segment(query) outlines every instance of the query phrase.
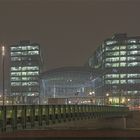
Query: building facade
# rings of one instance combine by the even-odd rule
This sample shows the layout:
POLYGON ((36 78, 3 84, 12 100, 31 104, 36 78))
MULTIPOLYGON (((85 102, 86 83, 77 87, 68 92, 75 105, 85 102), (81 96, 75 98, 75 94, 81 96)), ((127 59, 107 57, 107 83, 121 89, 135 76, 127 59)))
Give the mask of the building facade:
POLYGON ((39 76, 41 71, 42 61, 40 48, 39 44, 35 43, 29 43, 31 42, 26 40, 24 41, 20 41, 19 44, 13 45, 10 46, 11 70, 10 74, 11 86, 11 95, 13 104, 39 104, 40 94, 40 87, 39 76))
POLYGON ((112 38, 106 39, 97 49, 94 54, 90 57, 88 61, 88 65, 94 69, 100 69, 98 70, 102 72, 101 73, 99 77, 102 79, 102 85, 96 88, 96 95, 100 96, 108 100, 106 101, 110 104, 120 104, 134 106, 139 106, 140 104, 140 36, 132 37, 128 37, 127 34, 115 34, 112 38))

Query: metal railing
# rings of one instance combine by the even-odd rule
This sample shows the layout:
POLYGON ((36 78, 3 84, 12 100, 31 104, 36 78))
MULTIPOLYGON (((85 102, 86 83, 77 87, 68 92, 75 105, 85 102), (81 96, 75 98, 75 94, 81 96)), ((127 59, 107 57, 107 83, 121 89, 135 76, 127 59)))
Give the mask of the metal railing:
POLYGON ((90 119, 94 118, 113 117, 122 117, 127 116, 129 109, 126 107, 105 106, 91 105, 16 105, 18 106, 15 105, 11 106, 0 106, 0 132, 11 131, 21 130, 28 129, 35 129, 44 128, 49 125, 57 123, 80 120, 90 119))

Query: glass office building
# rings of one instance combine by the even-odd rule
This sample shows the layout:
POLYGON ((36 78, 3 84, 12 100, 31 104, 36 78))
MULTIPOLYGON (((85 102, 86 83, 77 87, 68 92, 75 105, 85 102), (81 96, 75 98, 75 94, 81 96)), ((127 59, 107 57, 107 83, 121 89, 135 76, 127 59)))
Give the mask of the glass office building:
POLYGON ((10 46, 11 70, 10 74, 11 86, 11 93, 13 104, 38 104, 39 102, 40 90, 39 77, 41 69, 42 60, 41 57, 40 48, 39 44, 34 43, 30 43, 30 41, 20 41, 19 44, 10 46))
MULTIPOLYGON (((91 82, 91 78, 93 78, 93 76, 90 68, 82 67, 61 67, 63 68, 59 68, 44 72, 41 76, 41 99, 42 103, 49 103, 50 99, 52 102, 52 99, 59 99, 59 105, 60 103, 67 104, 65 103, 74 104, 90 103, 92 98, 94 95, 94 89, 92 86, 91 82), (62 100, 63 99, 65 100, 62 100)), ((53 103, 55 103, 54 101, 53 103)))
POLYGON ((88 61, 88 65, 94 69, 97 69, 102 73, 100 77, 102 78, 103 84, 103 85, 96 89, 101 89, 97 91, 96 90, 96 95, 100 96, 104 98, 107 98, 107 102, 111 104, 125 104, 133 106, 139 106, 140 104, 140 36, 132 37, 128 37, 127 34, 115 34, 112 38, 106 39, 97 49, 94 54, 90 57, 88 61))

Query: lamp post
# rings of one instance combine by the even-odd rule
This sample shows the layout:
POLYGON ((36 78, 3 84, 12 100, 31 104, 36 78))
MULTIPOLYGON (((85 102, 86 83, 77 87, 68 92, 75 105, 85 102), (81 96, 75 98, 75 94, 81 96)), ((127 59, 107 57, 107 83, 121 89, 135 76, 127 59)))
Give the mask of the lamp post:
POLYGON ((109 102, 109 93, 106 93, 106 99, 107 99, 106 103, 108 106, 109 102))
POLYGON ((2 102, 4 107, 5 103, 5 83, 4 70, 4 64, 5 50, 5 46, 2 46, 2 72, 3 78, 2 76, 3 85, 3 89, 2 87, 3 91, 3 92, 2 96, 3 94, 2 102))

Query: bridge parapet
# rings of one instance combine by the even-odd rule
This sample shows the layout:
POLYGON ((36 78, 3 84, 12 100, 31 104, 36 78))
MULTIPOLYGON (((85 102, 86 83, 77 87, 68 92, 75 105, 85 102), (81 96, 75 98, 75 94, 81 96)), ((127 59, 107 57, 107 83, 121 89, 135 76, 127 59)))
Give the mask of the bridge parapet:
POLYGON ((95 105, 16 105, 18 106, 15 105, 11 106, 0 106, 0 132, 9 131, 19 130, 30 129, 35 129, 44 128, 49 125, 56 123, 66 122, 68 121, 81 120, 108 117, 124 117, 128 115, 129 109, 126 107, 107 106, 95 105))

